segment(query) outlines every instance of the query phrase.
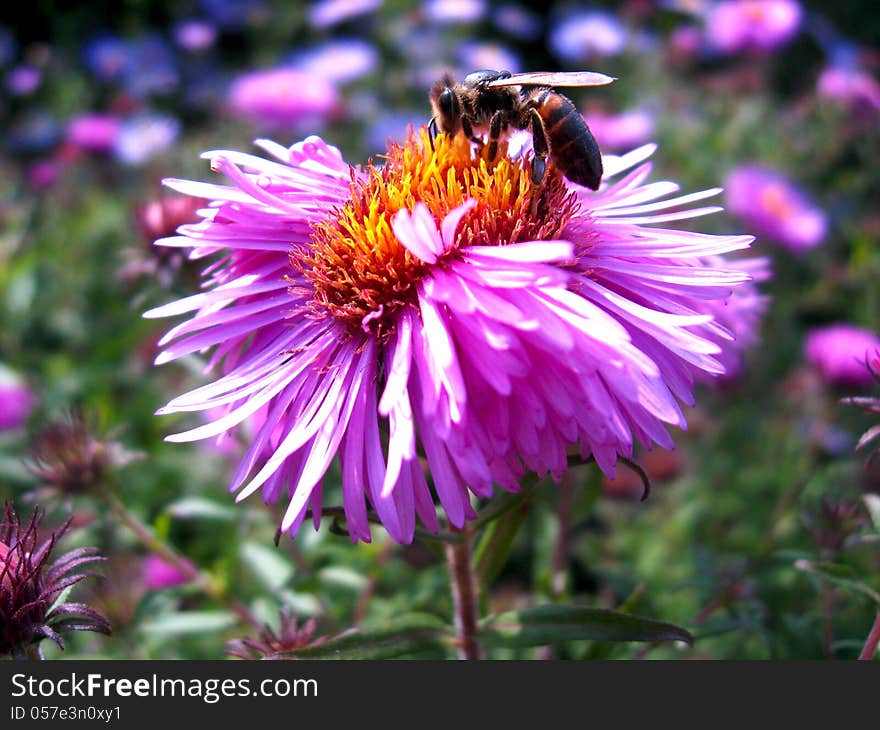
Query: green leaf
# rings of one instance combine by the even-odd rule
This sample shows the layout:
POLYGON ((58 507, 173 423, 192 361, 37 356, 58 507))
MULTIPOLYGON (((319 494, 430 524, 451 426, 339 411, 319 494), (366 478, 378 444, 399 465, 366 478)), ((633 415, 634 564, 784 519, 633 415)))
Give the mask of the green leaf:
POLYGON ((880 606, 880 594, 863 582, 853 577, 855 573, 851 567, 828 563, 816 563, 806 560, 798 560, 793 564, 796 569, 821 577, 837 585, 867 596, 880 606))
POLYGON ((238 621, 234 613, 227 611, 193 611, 187 612, 167 613, 143 624, 140 630, 153 637, 170 637, 174 636, 215 633, 234 626, 238 621))
POLYGON ((358 592, 363 590, 367 584, 368 578, 362 573, 352 568, 338 565, 321 569, 318 573, 318 576, 324 585, 330 585, 358 592))
POLYGON ((241 557, 264 587, 271 591, 276 591, 285 586, 294 574, 294 568, 285 558, 283 553, 276 548, 271 548, 259 543, 247 542, 241 547, 241 557))
POLYGON ((175 501, 167 507, 167 512, 172 516, 179 519, 196 519, 229 522, 234 521, 240 518, 240 511, 230 506, 225 506, 208 499, 197 497, 186 497, 175 501))
POLYGON ((296 651, 293 655, 297 658, 357 660, 368 659, 389 659, 430 652, 449 652, 451 629, 436 617, 424 614, 411 614, 372 628, 363 630, 355 629, 333 638, 319 645, 296 651))
POLYGON ((644 642, 677 641, 692 643, 692 636, 683 628, 667 623, 615 611, 576 606, 544 605, 528 609, 507 612, 484 619, 481 623, 479 641, 486 646, 523 647, 544 645, 579 640, 614 641, 640 641, 644 642))

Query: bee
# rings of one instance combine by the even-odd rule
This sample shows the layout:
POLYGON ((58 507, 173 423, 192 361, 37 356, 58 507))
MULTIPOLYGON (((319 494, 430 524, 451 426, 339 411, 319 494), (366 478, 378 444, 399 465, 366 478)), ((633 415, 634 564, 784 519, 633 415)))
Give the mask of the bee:
POLYGON ((447 73, 431 87, 429 97, 434 113, 428 128, 433 138, 439 130, 454 136, 460 130, 470 139, 482 146, 485 142, 475 134, 475 130, 488 130, 489 159, 494 159, 497 154, 499 137, 510 128, 528 130, 532 133, 534 154, 531 165, 531 177, 534 184, 540 184, 545 175, 548 157, 569 180, 594 190, 598 189, 603 171, 600 151, 591 131, 572 101, 552 88, 607 85, 617 79, 597 72, 540 72, 512 74, 508 71, 478 70, 468 74, 460 84, 447 73))

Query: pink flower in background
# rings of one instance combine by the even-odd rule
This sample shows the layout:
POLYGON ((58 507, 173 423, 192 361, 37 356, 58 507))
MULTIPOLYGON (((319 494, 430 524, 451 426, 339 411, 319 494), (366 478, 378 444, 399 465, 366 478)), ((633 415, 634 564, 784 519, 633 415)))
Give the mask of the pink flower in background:
POLYGON ((799 29, 802 16, 802 10, 800 4, 794 0, 723 0, 710 8, 706 17, 706 37, 711 46, 723 53, 734 53, 742 51, 771 51, 783 45, 793 38, 799 29))
MULTIPOLYGON (((188 575, 156 555, 150 554, 143 560, 143 580, 144 588, 149 591, 155 591, 184 584, 193 581, 192 572, 188 575)), ((195 566, 187 560, 187 564, 195 571, 195 566)))
POLYGON ((612 151, 617 151, 634 148, 647 142, 654 135, 654 117, 646 111, 637 109, 617 114, 609 114, 597 111, 588 112, 584 114, 589 127, 601 149, 612 151))
POLYGON ((283 128, 300 123, 327 119, 337 112, 340 102, 335 86, 321 76, 291 68, 276 68, 249 73, 239 77, 231 87, 228 100, 229 107, 236 115, 252 120, 268 128, 283 128))
POLYGON ((819 96, 839 102, 855 109, 869 109, 875 112, 880 112, 880 83, 869 73, 856 67, 830 66, 821 73, 817 83, 817 91, 819 96))
POLYGON ((31 66, 23 65, 15 68, 10 71, 6 79, 6 86, 8 91, 12 94, 18 96, 28 96, 34 93, 39 87, 42 82, 43 75, 41 70, 31 66))
POLYGON ((520 155, 483 164, 464 137, 439 136, 431 146, 423 128, 400 146, 392 145, 383 168, 351 168, 336 149, 314 136, 287 148, 264 139, 257 142, 274 160, 232 151, 208 152, 213 169, 228 177, 229 185, 173 180, 166 182, 180 192, 214 200, 201 223, 184 227, 163 245, 192 247, 192 258, 213 257, 202 292, 147 312, 148 317, 191 315, 164 336, 157 365, 197 352, 212 352, 206 368, 223 372, 217 380, 172 400, 160 413, 214 412, 209 421, 167 438, 179 442, 211 438, 241 427, 253 428, 249 448, 231 481, 238 501, 260 491, 264 501, 290 500, 280 530, 295 535, 310 509, 317 526, 324 501, 324 476, 336 456, 341 463, 342 489, 326 498, 343 502, 351 539, 370 541, 369 506, 397 542, 412 541, 417 516, 430 530, 438 530, 434 499, 418 455, 423 452, 437 499, 456 528, 475 516, 470 496, 490 497, 495 486, 515 492, 526 470, 559 478, 567 470, 570 446, 613 475, 618 455, 630 456, 635 442, 673 447, 666 426, 687 426, 679 403, 693 404, 694 378, 724 373, 723 359, 750 339, 758 299, 752 292, 728 310, 731 294, 754 279, 748 261, 727 262, 724 253, 749 247, 752 237, 709 235, 663 227, 721 209, 691 205, 719 193, 718 189, 677 196, 673 182, 649 182, 651 144, 620 157, 606 155, 604 184, 596 194, 569 182, 553 167, 541 187, 532 184, 529 162, 520 155))
POLYGON ((218 30, 214 25, 203 20, 191 19, 180 22, 174 29, 174 36, 178 46, 188 51, 196 53, 204 51, 212 47, 217 40, 218 30))
POLYGON ((66 139, 68 143, 81 150, 92 152, 108 152, 114 149, 119 137, 120 129, 120 121, 118 117, 106 114, 94 114, 90 113, 75 116, 68 122, 66 130, 66 139))
POLYGON ((0 365, 0 431, 16 429, 24 425, 30 415, 35 400, 31 391, 23 379, 11 370, 0 365))
POLYGON ((812 330, 805 339, 804 350, 805 359, 818 370, 830 385, 849 387, 862 387, 873 383, 873 376, 868 365, 880 349, 880 338, 875 332, 846 323, 838 323, 812 330))
POLYGON ((39 191, 49 190, 58 180, 61 174, 62 169, 62 165, 54 159, 47 159, 35 162, 28 166, 26 173, 27 182, 34 190, 39 191))
POLYGON ((758 165, 747 165, 736 168, 729 174, 725 184, 729 210, 741 218, 756 234, 769 238, 795 252, 803 251, 818 245, 824 240, 827 229, 827 220, 824 212, 790 181, 780 174, 758 165))

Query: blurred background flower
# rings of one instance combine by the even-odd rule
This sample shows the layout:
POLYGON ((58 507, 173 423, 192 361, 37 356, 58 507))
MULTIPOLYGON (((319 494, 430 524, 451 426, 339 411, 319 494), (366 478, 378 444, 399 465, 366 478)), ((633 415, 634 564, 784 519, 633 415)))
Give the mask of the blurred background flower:
POLYGON ((870 361, 880 349, 880 337, 874 332, 846 323, 837 323, 817 328, 808 333, 804 345, 804 353, 807 361, 817 369, 828 383, 835 386, 862 388, 872 383, 874 378, 869 366, 870 361))
POLYGON ((730 172, 725 182, 729 210, 738 216, 760 237, 765 237, 784 246, 794 252, 801 252, 822 243, 825 238, 827 227, 827 219, 823 211, 797 186, 781 174, 760 165, 749 164, 737 168, 730 172))
POLYGON ((711 46, 722 53, 734 53, 744 51, 770 51, 790 41, 799 29, 802 17, 802 10, 798 0, 722 0, 710 6, 706 19, 706 35, 711 46))
POLYGON ((235 114, 253 121, 263 128, 279 129, 317 125, 337 113, 340 103, 340 98, 334 86, 317 73, 282 67, 247 73, 236 79, 229 92, 229 108, 235 114))
POLYGON ((0 364, 0 431, 20 428, 25 424, 35 403, 35 399, 33 394, 23 378, 12 370, 0 364))

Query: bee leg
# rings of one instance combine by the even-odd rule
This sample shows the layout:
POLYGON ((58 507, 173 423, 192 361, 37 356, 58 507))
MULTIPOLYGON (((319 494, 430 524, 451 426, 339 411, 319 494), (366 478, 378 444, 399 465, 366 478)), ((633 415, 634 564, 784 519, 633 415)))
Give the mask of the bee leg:
POLYGON ((533 184, 540 185, 544 178, 546 171, 546 162, 550 152, 549 143, 545 126, 541 117, 535 108, 531 108, 529 111, 533 141, 533 156, 531 166, 531 177, 533 184))
POLYGON ((498 152, 498 142, 502 129, 502 122, 503 116, 501 111, 496 111, 493 115, 490 121, 488 142, 489 140, 489 148, 488 157, 490 161, 494 161, 498 152))
POLYGON ((471 124, 466 116, 462 115, 460 119, 462 131, 469 140, 475 143, 481 148, 483 144, 483 141, 475 135, 471 124))

